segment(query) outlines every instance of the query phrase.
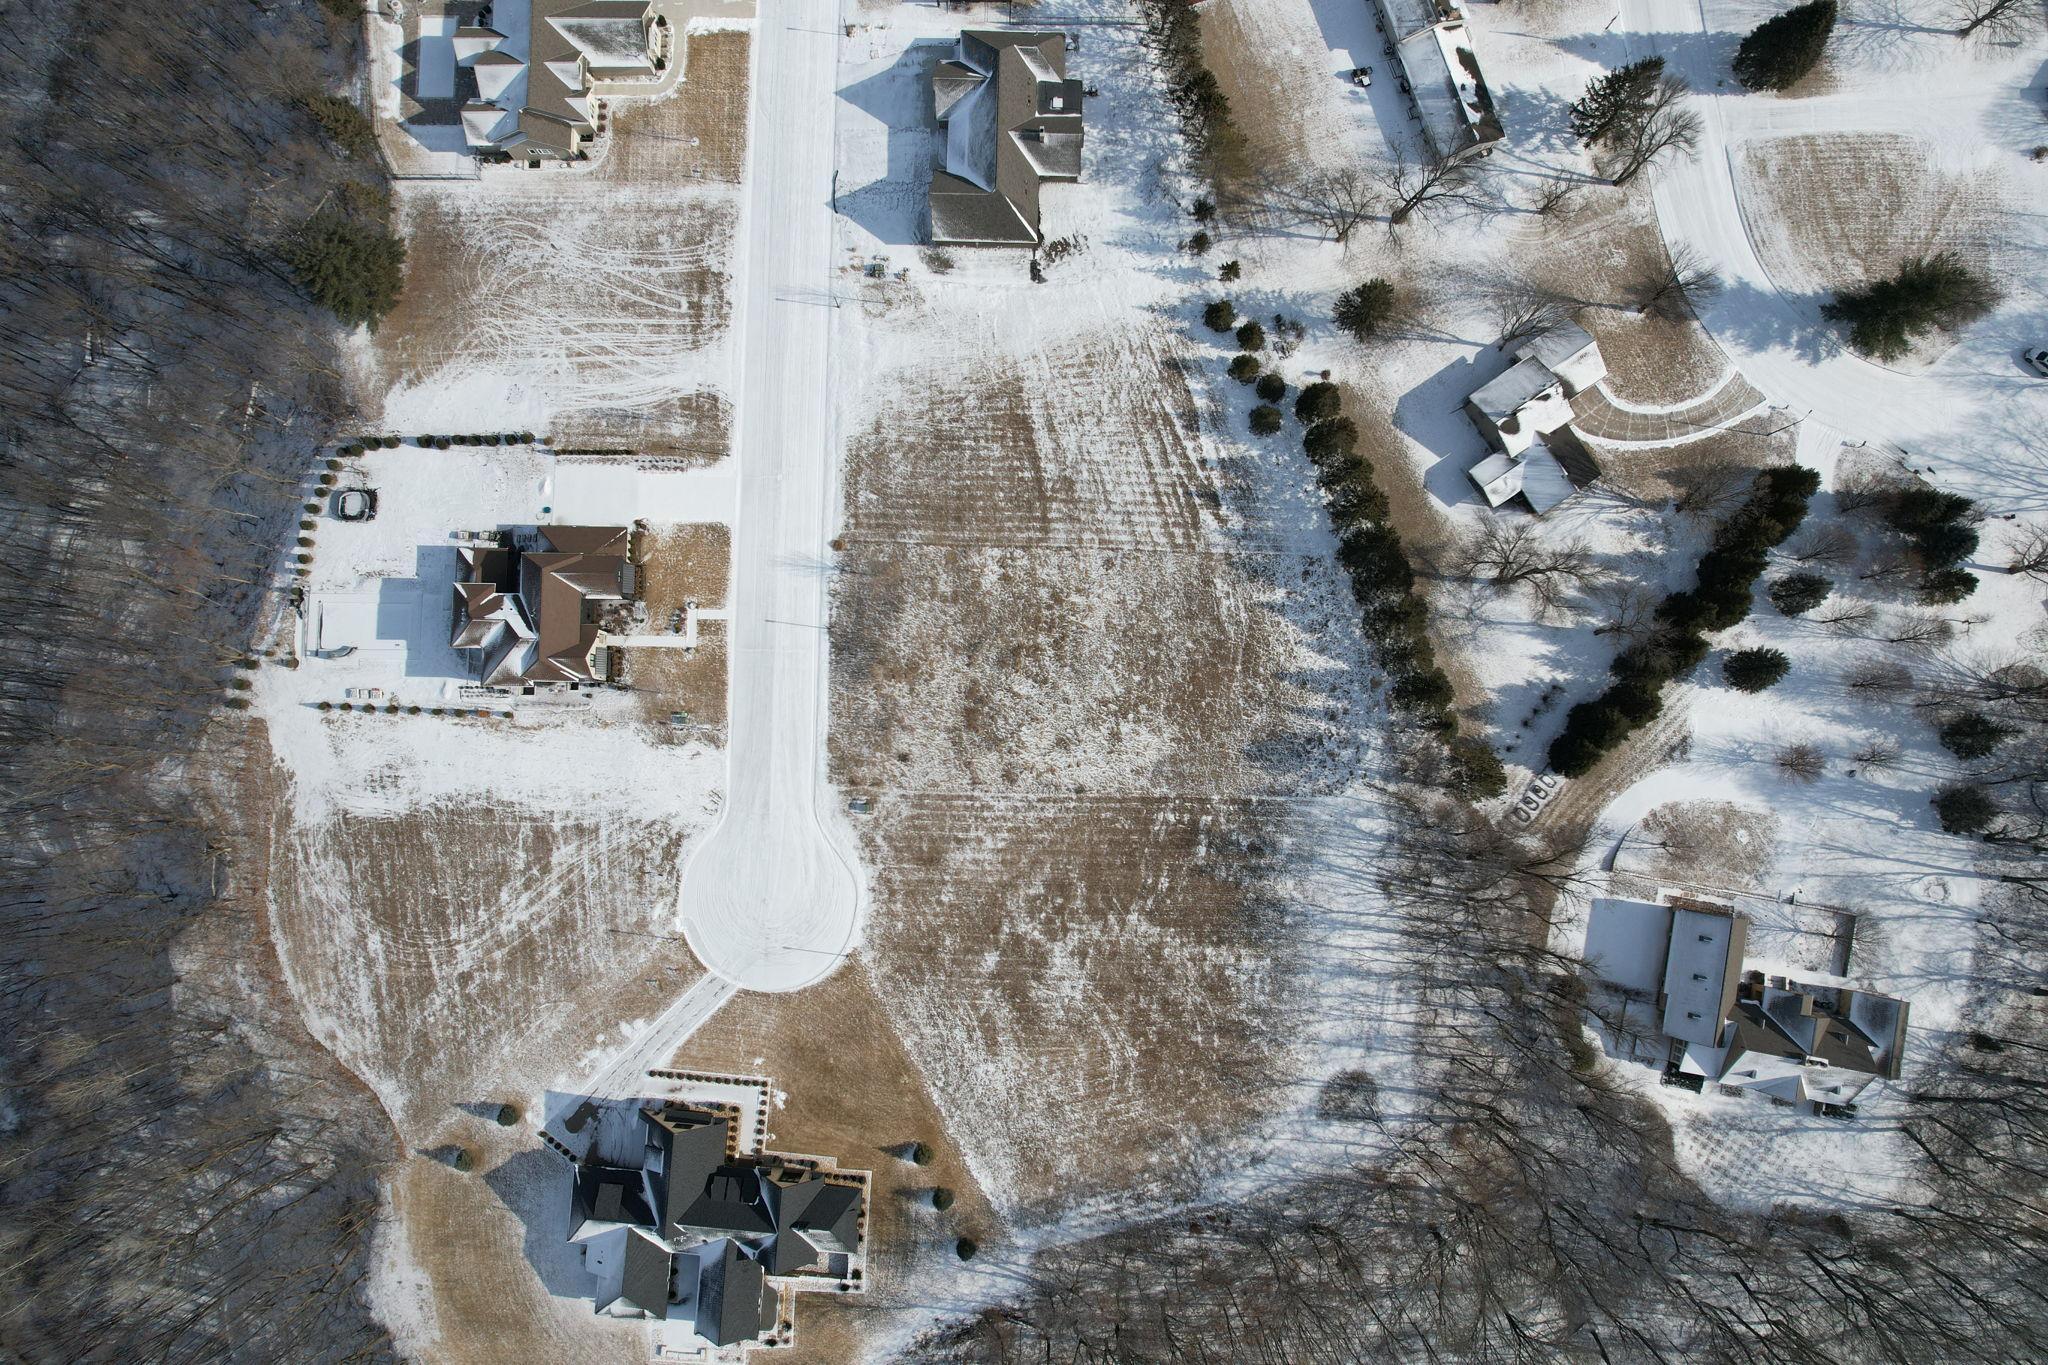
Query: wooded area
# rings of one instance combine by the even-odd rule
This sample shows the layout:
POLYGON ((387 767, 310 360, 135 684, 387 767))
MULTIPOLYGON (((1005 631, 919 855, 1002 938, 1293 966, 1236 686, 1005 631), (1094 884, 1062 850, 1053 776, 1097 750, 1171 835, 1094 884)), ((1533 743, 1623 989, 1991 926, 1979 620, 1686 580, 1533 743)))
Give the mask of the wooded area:
MULTIPOLYGON (((319 211, 380 221, 389 195, 377 165, 323 133, 316 96, 346 88, 356 28, 316 5, 202 0, 170 7, 91 0, 19 0, 0 26, 7 155, 0 163, 0 615, 0 740, 5 757, 4 945, 0 965, 7 1094, 0 1115, 0 1357, 34 1361, 357 1360, 389 1354, 357 1291, 389 1133, 373 1105, 274 1003, 260 889, 228 858, 228 832, 206 827, 199 772, 252 738, 229 697, 317 448, 347 416, 334 319, 307 300, 282 260, 282 245, 319 211), (204 944, 225 930, 236 950, 213 955, 204 944)), ((253 828, 271 819, 257 787, 246 798, 253 828)))

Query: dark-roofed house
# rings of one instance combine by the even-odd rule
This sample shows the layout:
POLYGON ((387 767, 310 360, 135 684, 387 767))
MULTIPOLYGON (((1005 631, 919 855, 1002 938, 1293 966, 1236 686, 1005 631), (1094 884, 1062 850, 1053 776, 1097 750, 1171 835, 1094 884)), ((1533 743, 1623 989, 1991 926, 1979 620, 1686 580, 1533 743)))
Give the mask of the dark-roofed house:
POLYGON ((1042 181, 1078 181, 1081 171, 1083 138, 1082 83, 1066 76, 1066 36, 1059 32, 963 31, 952 54, 934 67, 931 80, 934 108, 945 135, 943 162, 933 171, 929 193, 932 242, 945 245, 1037 245, 1042 239, 1038 192, 1042 181))
POLYGON ((840 1282, 862 1243, 865 1184, 777 1158, 735 1156, 731 1149, 731 1120, 726 1114, 663 1101, 639 1107, 641 1166, 637 1169, 584 1159, 572 1173, 570 1239, 583 1247, 586 1267, 596 1280, 597 1309, 605 1314, 691 1322, 694 1333, 719 1347, 752 1341, 774 1325, 776 1292, 768 1277, 819 1276, 828 1286, 840 1282))
POLYGON ((477 651, 482 682, 497 687, 551 686, 602 682, 607 668, 600 651, 601 626, 590 617, 594 604, 623 601, 633 589, 629 531, 621 527, 543 527, 537 533, 544 548, 524 553, 511 547, 461 548, 458 552, 464 576, 454 584, 453 648, 477 651))
POLYGON ((466 26, 455 31, 454 43, 458 65, 471 73, 476 92, 460 109, 466 142, 473 150, 530 160, 575 158, 596 133, 595 83, 602 81, 647 81, 656 78, 664 63, 658 49, 663 27, 650 0, 496 0, 490 26, 466 26))

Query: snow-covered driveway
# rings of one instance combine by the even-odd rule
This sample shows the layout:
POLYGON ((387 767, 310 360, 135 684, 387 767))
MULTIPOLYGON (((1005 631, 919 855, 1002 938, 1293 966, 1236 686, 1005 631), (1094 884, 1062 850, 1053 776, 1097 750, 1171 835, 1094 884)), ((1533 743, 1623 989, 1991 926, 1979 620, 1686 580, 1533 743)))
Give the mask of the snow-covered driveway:
POLYGON ((1697 0, 1622 0, 1620 25, 1632 56, 1659 54, 1701 94, 1693 101, 1705 124, 1697 158, 1672 160, 1656 170, 1655 207, 1667 243, 1692 245, 1714 264, 1727 288, 1703 310, 1702 321, 1747 378, 1773 402, 1854 438, 1899 442, 1917 450, 1932 444, 1952 446, 1954 437, 2016 403, 2048 419, 2048 395, 2021 375, 2013 359, 2026 313, 2042 325, 2037 288, 2028 281, 2001 280, 2011 295, 2002 314, 1971 330, 1962 343, 1925 371, 1893 369, 1849 353, 1819 319, 1820 298, 1790 294, 1779 286, 1758 253, 1736 185, 1736 160, 1745 141, 1801 134, 1895 133, 1956 139, 1959 147, 1990 152, 2001 103, 2025 104, 2026 65, 1974 66, 1948 37, 1911 67, 1882 75, 1860 70, 1848 88, 1803 99, 1742 94, 1723 65, 1731 44, 1703 40, 1716 36, 1697 0))
POLYGON ((685 866, 678 902, 683 931, 696 955, 712 972, 748 990, 785 991, 811 984, 835 969, 856 942, 862 893, 848 831, 826 784, 828 545, 835 505, 836 451, 831 422, 832 179, 838 6, 835 0, 783 0, 763 7, 754 45, 749 168, 738 290, 742 349, 735 445, 739 477, 732 612, 728 794, 721 821, 685 866))

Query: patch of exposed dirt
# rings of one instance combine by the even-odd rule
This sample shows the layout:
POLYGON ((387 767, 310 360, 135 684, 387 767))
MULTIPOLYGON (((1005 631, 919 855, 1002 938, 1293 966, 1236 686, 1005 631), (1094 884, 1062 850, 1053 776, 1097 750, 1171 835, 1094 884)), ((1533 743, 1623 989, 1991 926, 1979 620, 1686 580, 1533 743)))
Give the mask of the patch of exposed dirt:
POLYGON ((665 630, 672 614, 692 599, 705 610, 724 606, 731 567, 731 528, 719 523, 652 526, 636 547, 639 556, 639 587, 651 630, 665 630))
POLYGON ((1764 873, 1773 866, 1776 855, 1776 818, 1772 813, 1719 801, 1671 802, 1647 813, 1629 838, 1638 847, 1637 860, 1643 874, 1677 884, 1752 891, 1765 889, 1764 873))
POLYGON ((695 650, 663 647, 630 648, 625 650, 626 681, 634 690, 642 721, 657 740, 670 744, 696 740, 723 744, 728 696, 728 668, 727 627, 724 621, 700 621, 695 650), (688 718, 679 724, 672 719, 679 714, 688 718))
POLYGON ((720 392, 704 389, 664 397, 639 407, 599 407, 577 411, 556 419, 549 434, 554 449, 562 455, 604 455, 639 458, 642 463, 657 463, 664 467, 693 467, 715 463, 730 453, 732 406, 720 392))
POLYGON ((743 30, 717 30, 687 35, 684 74, 671 97, 650 104, 628 103, 613 115, 613 144, 603 162, 593 170, 598 179, 625 185, 667 185, 689 180, 738 185, 746 163, 751 34, 743 30))

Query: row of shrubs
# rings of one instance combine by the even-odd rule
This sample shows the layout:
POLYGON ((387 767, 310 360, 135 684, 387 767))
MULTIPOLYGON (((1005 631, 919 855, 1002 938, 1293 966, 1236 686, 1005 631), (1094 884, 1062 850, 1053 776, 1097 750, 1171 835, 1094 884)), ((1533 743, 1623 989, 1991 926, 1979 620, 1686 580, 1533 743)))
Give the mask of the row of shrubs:
MULTIPOLYGON (((490 446, 532 444, 538 439, 533 432, 445 435, 422 435, 411 438, 422 448, 448 449, 452 446, 490 446)), ((362 437, 351 443, 340 446, 336 453, 343 457, 360 456, 368 450, 399 448, 407 438, 394 435, 362 437)))
POLYGON ((1717 531, 1712 546, 1699 562, 1695 587, 1668 595, 1656 610, 1657 627, 1650 635, 1622 652, 1610 667, 1614 680, 1601 696, 1571 708, 1563 730, 1547 751, 1550 767, 1565 778, 1588 772, 1604 755, 1662 712, 1662 686, 1697 666, 1709 651, 1705 634, 1733 627, 1749 615, 1754 585, 1766 567, 1768 552, 1796 531, 1820 482, 1817 471, 1801 466, 1781 466, 1759 472, 1746 502, 1717 531))
POLYGON ((1302 446, 1314 467, 1340 547, 1339 556, 1363 613, 1363 628, 1388 679, 1388 699, 1398 710, 1443 741, 1450 755, 1452 785, 1475 800, 1498 795, 1506 786, 1506 774, 1496 754, 1483 740, 1459 735, 1452 682, 1437 662, 1427 630, 1427 607, 1414 590, 1416 573, 1399 533, 1388 523, 1389 501, 1377 484, 1372 464, 1358 453, 1356 424, 1341 414, 1340 392, 1334 384, 1324 380, 1301 389, 1294 412, 1306 426, 1302 446))
POLYGON ((487 709, 433 707, 425 709, 416 704, 402 706, 394 701, 380 706, 372 703, 332 702, 322 700, 315 705, 322 713, 328 711, 395 714, 446 716, 460 718, 492 718, 511 719, 515 714, 509 710, 495 712, 487 709))

